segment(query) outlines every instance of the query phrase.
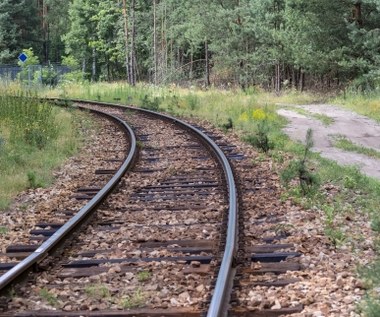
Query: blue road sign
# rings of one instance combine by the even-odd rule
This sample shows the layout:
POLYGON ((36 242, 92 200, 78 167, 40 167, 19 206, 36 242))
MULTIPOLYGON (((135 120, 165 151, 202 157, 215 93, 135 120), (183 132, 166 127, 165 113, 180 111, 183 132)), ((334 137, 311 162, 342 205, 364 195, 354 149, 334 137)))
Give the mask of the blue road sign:
POLYGON ((21 62, 25 62, 28 58, 28 57, 25 53, 21 53, 18 57, 18 58, 21 62))

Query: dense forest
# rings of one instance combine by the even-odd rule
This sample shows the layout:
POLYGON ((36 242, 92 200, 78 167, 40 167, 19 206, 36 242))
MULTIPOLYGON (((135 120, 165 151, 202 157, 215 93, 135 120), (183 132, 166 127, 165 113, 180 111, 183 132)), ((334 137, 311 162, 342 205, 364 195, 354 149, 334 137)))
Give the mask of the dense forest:
POLYGON ((70 0, 0 0, 0 64, 15 64, 22 49, 32 48, 40 63, 63 63, 86 73, 87 78, 93 80, 113 80, 126 79, 132 85, 139 81, 146 81, 156 84, 164 84, 172 82, 222 86, 239 85, 244 88, 254 85, 278 91, 285 88, 306 89, 333 89, 349 85, 362 89, 373 89, 380 85, 380 0, 374 0, 205 0, 70 0))

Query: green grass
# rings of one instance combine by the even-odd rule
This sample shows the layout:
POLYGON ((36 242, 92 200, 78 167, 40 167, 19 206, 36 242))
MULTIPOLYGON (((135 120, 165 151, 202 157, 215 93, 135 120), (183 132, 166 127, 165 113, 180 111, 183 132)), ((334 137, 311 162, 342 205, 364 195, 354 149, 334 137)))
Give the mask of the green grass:
POLYGON ((334 123, 334 119, 326 115, 318 113, 312 113, 312 117, 320 121, 326 126, 332 125, 334 123))
POLYGON ((106 285, 98 284, 93 284, 85 287, 85 293, 90 297, 95 299, 99 299, 108 298, 111 296, 111 292, 110 291, 107 287, 106 285))
POLYGON ((131 294, 126 296, 125 298, 121 299, 120 304, 121 308, 126 309, 140 308, 145 306, 146 296, 142 290, 141 289, 137 289, 136 291, 131 294))
POLYGON ((40 297, 44 300, 49 303, 49 305, 53 306, 53 307, 57 305, 58 304, 58 300, 55 294, 53 294, 46 288, 42 288, 39 293, 40 297))
POLYGON ((142 283, 143 282, 148 281, 151 277, 151 272, 147 271, 141 271, 137 273, 137 280, 142 283))
POLYGON ((380 122, 380 92, 375 92, 363 94, 359 93, 351 92, 332 98, 329 102, 340 105, 350 110, 351 110, 380 122))
POLYGON ((8 233, 8 228, 3 226, 0 226, 0 235, 4 235, 4 234, 8 233))
POLYGON ((325 126, 328 126, 334 123, 334 119, 326 115, 318 113, 314 113, 306 110, 307 109, 300 108, 293 106, 287 105, 286 108, 290 110, 305 116, 306 117, 314 118, 315 119, 322 122, 325 126))
POLYGON ((341 135, 337 136, 336 136, 333 142, 333 145, 338 148, 346 151, 353 152, 361 154, 378 159, 380 159, 380 152, 375 150, 376 149, 369 148, 362 146, 356 144, 351 141, 345 137, 341 135))
POLYGON ((44 103, 41 103, 33 97, 20 95, 16 98, 0 87, 1 94, 0 99, 0 210, 7 208, 15 195, 28 188, 44 187, 53 181, 52 170, 58 166, 68 157, 77 151, 80 144, 80 137, 78 131, 78 117, 82 117, 82 114, 78 116, 77 111, 67 110, 44 103))

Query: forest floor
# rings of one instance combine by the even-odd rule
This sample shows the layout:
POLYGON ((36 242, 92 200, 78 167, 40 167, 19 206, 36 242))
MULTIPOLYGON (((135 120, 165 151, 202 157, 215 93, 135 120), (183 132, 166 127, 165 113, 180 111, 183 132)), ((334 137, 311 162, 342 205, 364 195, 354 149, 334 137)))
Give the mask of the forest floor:
POLYGON ((347 165, 356 165, 362 172, 371 177, 375 177, 380 179, 380 124, 373 120, 354 112, 331 105, 323 104, 299 105, 279 104, 278 114, 288 119, 289 123, 284 129, 284 132, 296 141, 304 141, 306 133, 309 128, 313 129, 314 151, 319 152, 322 156, 336 161, 340 164, 347 165))

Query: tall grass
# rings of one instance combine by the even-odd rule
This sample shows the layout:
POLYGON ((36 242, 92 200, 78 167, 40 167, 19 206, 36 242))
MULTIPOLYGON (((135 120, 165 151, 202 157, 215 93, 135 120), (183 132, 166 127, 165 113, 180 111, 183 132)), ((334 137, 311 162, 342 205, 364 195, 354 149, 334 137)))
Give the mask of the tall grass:
POLYGON ((332 103, 337 104, 354 111, 365 116, 367 116, 375 120, 380 122, 380 91, 377 91, 365 93, 353 92, 351 91, 334 98, 331 101, 332 103))
POLYGON ((16 96, 6 94, 0 95, 0 120, 3 124, 3 125, 8 127, 8 139, 14 144, 22 142, 41 149, 48 145, 50 140, 56 139, 58 132, 54 119, 53 106, 47 103, 41 103, 36 97, 20 95, 16 96))
POLYGON ((11 92, 5 89, 0 89, 0 204, 0 209, 6 208, 14 196, 20 191, 29 187, 37 187, 47 185, 52 179, 52 169, 77 150, 80 142, 76 127, 77 123, 74 115, 70 112, 53 106, 47 103, 42 103, 34 96, 11 92))

